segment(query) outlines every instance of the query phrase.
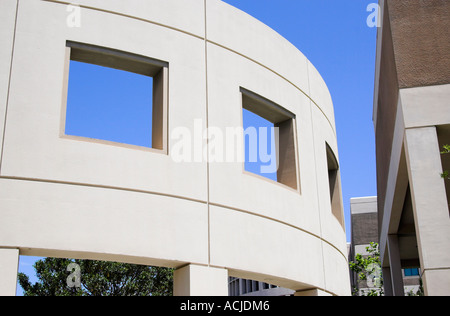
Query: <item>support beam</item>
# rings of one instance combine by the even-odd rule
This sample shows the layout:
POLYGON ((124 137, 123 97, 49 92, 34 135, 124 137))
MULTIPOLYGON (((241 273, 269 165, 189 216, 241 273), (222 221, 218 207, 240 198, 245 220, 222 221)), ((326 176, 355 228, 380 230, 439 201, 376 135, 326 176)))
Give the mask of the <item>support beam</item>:
POLYGON ((17 278, 19 258, 19 249, 0 249, 0 296, 15 296, 16 294, 17 278))
POLYGON ((228 271, 225 269, 190 264, 174 271, 174 296, 228 296, 228 271))
POLYGON ((436 127, 409 128, 405 132, 406 154, 416 232, 425 295, 450 295, 450 252, 448 246, 450 242, 450 222, 448 204, 444 180, 439 177, 442 170, 441 158, 436 127))
POLYGON ((398 235, 389 235, 387 243, 388 243, 388 253, 389 257, 390 273, 392 286, 392 290, 393 296, 404 296, 404 288, 402 272, 401 264, 399 247, 398 242, 398 235))
POLYGON ((393 296, 392 282, 390 268, 388 267, 386 267, 382 269, 383 273, 383 279, 384 295, 387 296, 393 296))

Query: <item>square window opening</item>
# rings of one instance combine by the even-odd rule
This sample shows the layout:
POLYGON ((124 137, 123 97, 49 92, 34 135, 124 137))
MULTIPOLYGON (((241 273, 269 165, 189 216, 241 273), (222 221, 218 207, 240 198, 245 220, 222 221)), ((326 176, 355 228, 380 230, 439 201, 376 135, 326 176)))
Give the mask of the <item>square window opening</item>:
POLYGON ((67 41, 67 56, 66 77, 67 91, 63 133, 68 136, 87 139, 94 139, 114 144, 118 143, 167 151, 167 87, 168 67, 167 63, 142 56, 106 48, 67 41))
POLYGON ((241 87, 243 124, 244 132, 245 158, 244 170, 259 175, 287 186, 295 190, 299 187, 298 181, 297 166, 295 122, 295 115, 271 101, 241 87))
POLYGON ((330 199, 331 207, 333 215, 337 218, 342 227, 344 228, 344 219, 342 202, 341 193, 340 178, 339 167, 337 159, 332 150, 328 144, 326 144, 327 163, 328 169, 328 178, 330 199))

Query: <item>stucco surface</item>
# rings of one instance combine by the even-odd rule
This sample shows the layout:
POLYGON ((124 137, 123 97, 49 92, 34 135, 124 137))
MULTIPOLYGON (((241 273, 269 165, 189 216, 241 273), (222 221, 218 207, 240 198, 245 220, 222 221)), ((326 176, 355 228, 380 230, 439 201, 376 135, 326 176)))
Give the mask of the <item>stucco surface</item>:
POLYGON ((69 27, 66 23, 68 12, 66 2, 37 0, 21 1, 8 0, 0 2, 0 120, 6 119, 5 128, 0 124, 4 136, 0 175, 0 247, 17 248, 21 254, 99 259, 177 267, 193 264, 227 269, 228 273, 284 286, 296 290, 316 288, 331 294, 346 295, 350 293, 344 229, 331 211, 327 166, 326 144, 338 155, 332 99, 322 77, 300 51, 268 27, 245 13, 220 1, 137 0, 123 1, 81 0, 81 27, 69 27), (66 89, 67 40, 136 54, 167 62, 169 71, 168 90, 168 154, 127 146, 65 136, 63 126, 66 89), (242 101, 240 86, 281 105, 295 115, 298 189, 293 188, 244 172, 243 162, 218 163, 210 162, 176 162, 170 157, 175 141, 170 135, 176 127, 185 127, 194 132, 196 121, 204 128, 211 126, 221 128, 242 126, 242 101))

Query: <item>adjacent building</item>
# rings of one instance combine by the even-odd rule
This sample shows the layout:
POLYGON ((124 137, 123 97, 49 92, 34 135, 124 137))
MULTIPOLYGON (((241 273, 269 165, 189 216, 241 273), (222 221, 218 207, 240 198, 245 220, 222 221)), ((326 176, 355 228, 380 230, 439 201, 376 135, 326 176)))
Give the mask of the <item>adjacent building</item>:
POLYGON ((439 154, 443 145, 450 143, 450 43, 448 31, 450 27, 450 2, 446 0, 386 0, 380 1, 382 25, 378 30, 373 120, 375 129, 376 145, 378 208, 378 228, 385 289, 386 295, 404 295, 402 268, 420 267, 425 295, 450 295, 450 228, 449 205, 450 182, 439 177, 442 172, 450 169, 450 157, 439 154))
MULTIPOLYGON (((377 202, 377 197, 359 197, 351 199, 351 226, 352 238, 349 251, 349 261, 354 261, 357 254, 365 256, 369 255, 366 249, 372 243, 378 243, 378 225, 377 202)), ((376 267, 370 273, 368 280, 360 280, 355 272, 350 271, 350 276, 353 292, 355 296, 366 295, 371 290, 381 290, 381 283, 377 284, 382 276, 380 268, 376 267)), ((416 295, 420 290, 420 270, 417 266, 411 265, 402 269, 402 273, 405 295, 416 295)))

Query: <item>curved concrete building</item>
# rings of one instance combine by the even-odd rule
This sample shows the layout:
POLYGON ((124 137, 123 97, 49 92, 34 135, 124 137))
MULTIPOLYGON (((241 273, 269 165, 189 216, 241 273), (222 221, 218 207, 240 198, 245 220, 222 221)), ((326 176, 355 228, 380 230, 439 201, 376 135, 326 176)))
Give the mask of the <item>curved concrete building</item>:
MULTIPOLYGON (((77 6, 58 0, 1 0, 0 5, 0 144, 0 294, 15 294, 18 255, 62 257, 106 260, 176 268, 174 295, 227 295, 228 276, 257 280, 294 290, 299 295, 350 295, 350 289, 333 104, 328 89, 318 72, 302 53, 273 30, 241 11, 219 0, 77 0, 77 6), (153 79, 152 145, 148 147, 66 134, 68 81, 72 61, 94 64, 140 74, 153 79), (241 160, 200 159, 193 152, 192 159, 174 159, 173 153, 178 152, 179 138, 174 131, 202 132, 208 128, 224 131, 230 127, 241 127, 244 108, 270 121, 279 129, 277 182, 245 171, 241 160)), ((211 138, 201 137, 192 141, 211 155, 211 138)), ((245 146, 243 138, 236 137, 237 152, 245 146)))

